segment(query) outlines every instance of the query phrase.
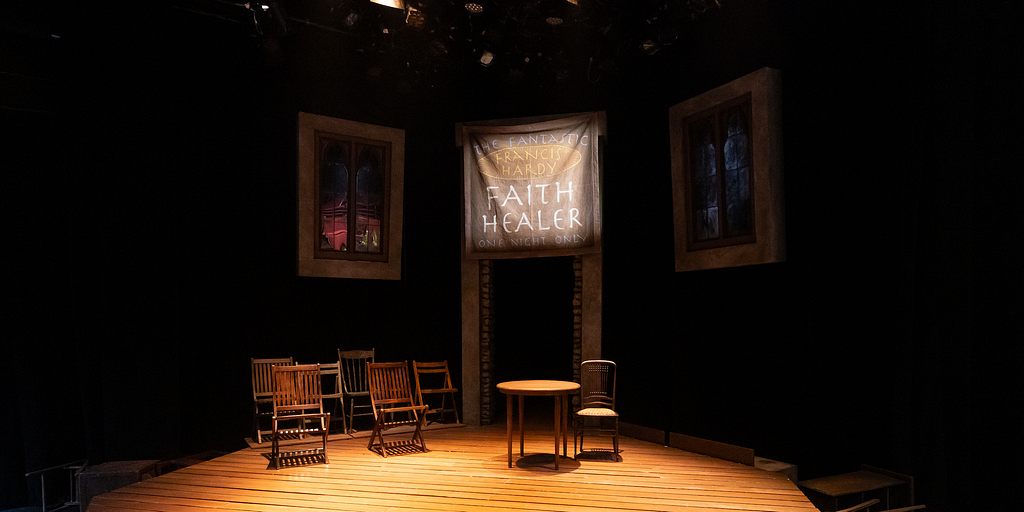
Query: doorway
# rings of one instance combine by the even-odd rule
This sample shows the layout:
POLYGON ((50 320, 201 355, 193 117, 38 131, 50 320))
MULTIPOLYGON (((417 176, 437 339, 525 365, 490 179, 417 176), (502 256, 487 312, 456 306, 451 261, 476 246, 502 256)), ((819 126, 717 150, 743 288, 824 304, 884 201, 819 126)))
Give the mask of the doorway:
POLYGON ((588 254, 568 258, 553 257, 513 260, 505 260, 500 268, 504 268, 501 282, 496 281, 498 271, 492 267, 498 260, 462 259, 462 393, 464 422, 470 426, 493 423, 498 408, 504 409, 505 397, 497 392, 496 385, 503 380, 520 380, 538 377, 546 379, 571 380, 574 360, 601 359, 601 299, 602 267, 600 254, 588 254), (501 306, 502 329, 510 328, 510 332, 501 334, 506 340, 499 349, 493 326, 499 308, 497 301, 498 288, 508 288, 501 299, 512 304, 501 306), (532 310, 551 310, 557 312, 564 307, 566 315, 528 314, 532 310), (492 351, 501 351, 511 362, 492 357, 492 351), (545 278, 556 284, 552 286, 536 286, 545 278), (544 293, 527 294, 528 289, 540 290, 544 293), (550 342, 560 338, 566 340, 563 344, 550 342), (532 288, 526 287, 530 279, 535 281, 532 288), (526 323, 523 318, 536 320, 526 323), (564 289, 566 299, 561 298, 564 289))
MULTIPOLYGON (((496 260, 494 266, 494 287, 495 317, 493 329, 494 343, 494 374, 497 382, 513 380, 573 380, 573 339, 574 319, 573 304, 575 277, 572 256, 496 260)), ((527 415, 542 414, 549 417, 551 405, 545 400, 526 400, 527 415)), ((504 419, 504 407, 500 406, 496 410, 498 419, 504 419)))

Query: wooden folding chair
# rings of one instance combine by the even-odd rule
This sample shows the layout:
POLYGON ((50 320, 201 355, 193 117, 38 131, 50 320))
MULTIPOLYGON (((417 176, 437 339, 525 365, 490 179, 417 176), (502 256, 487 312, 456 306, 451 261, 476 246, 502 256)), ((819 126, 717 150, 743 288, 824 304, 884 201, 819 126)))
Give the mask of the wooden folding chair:
POLYGON ((297 463, 319 463, 328 464, 327 446, 330 418, 330 414, 323 411, 320 368, 319 364, 289 366, 277 365, 272 367, 274 383, 272 427, 272 447, 270 458, 275 468, 280 469, 284 459, 291 459, 297 463), (303 438, 311 434, 320 434, 322 446, 318 448, 293 450, 281 452, 281 439, 303 438), (285 425, 294 422, 294 426, 285 425))
POLYGON ((413 361, 413 368, 416 391, 419 405, 425 405, 429 408, 424 412, 425 416, 431 414, 440 413, 438 420, 443 420, 445 412, 450 412, 454 413, 456 423, 459 423, 459 419, 455 394, 459 390, 452 385, 447 360, 439 362, 421 362, 413 361), (425 395, 441 394, 441 402, 440 407, 432 409, 424 398, 425 395), (451 407, 446 407, 447 397, 451 397, 451 407), (434 387, 439 383, 441 387, 434 387), (423 387, 430 384, 430 388, 423 387))
POLYGON ((324 391, 322 395, 322 399, 325 404, 324 409, 329 411, 336 417, 340 415, 336 414, 341 411, 342 429, 342 433, 348 433, 347 423, 344 412, 344 396, 341 376, 340 363, 336 362, 334 363, 324 363, 320 364, 321 375, 323 379, 324 391), (334 400, 333 409, 329 409, 326 404, 330 400, 334 400))
POLYGON ((421 430, 423 413, 428 407, 414 404, 411 391, 407 362, 396 362, 392 363, 367 363, 367 370, 371 402, 375 416, 375 423, 367 448, 373 452, 378 446, 382 456, 388 457, 388 448, 405 451, 410 448, 423 452, 427 451, 421 430), (384 438, 385 431, 400 426, 415 426, 411 438, 405 441, 385 443, 384 438), (395 419, 395 413, 409 413, 408 419, 402 420, 395 419), (387 420, 390 414, 392 420, 387 420))
POLYGON ((272 415, 273 390, 274 386, 272 366, 277 365, 294 365, 293 358, 251 358, 253 401, 253 439, 258 443, 262 443, 262 437, 271 433, 271 429, 260 429, 260 419, 265 418, 269 419, 272 415))
POLYGON ((354 418, 358 416, 367 416, 374 417, 373 407, 369 397, 367 370, 367 363, 375 362, 375 350, 339 350, 338 355, 342 381, 343 399, 348 408, 347 413, 347 429, 354 430, 354 418))

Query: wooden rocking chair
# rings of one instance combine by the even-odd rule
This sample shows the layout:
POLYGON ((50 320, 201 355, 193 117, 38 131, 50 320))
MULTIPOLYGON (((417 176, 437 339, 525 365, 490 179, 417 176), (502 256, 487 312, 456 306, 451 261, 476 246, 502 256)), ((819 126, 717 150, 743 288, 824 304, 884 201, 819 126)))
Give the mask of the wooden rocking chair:
POLYGON ((369 391, 375 417, 375 424, 368 445, 368 450, 375 451, 378 446, 382 456, 387 457, 389 445, 393 450, 410 448, 423 452, 427 451, 422 435, 422 420, 427 406, 415 404, 410 386, 407 362, 396 362, 392 363, 367 363, 369 391), (412 437, 408 441, 384 443, 384 431, 400 426, 414 426, 412 437), (407 419, 401 420, 394 419, 396 413, 408 413, 407 419))

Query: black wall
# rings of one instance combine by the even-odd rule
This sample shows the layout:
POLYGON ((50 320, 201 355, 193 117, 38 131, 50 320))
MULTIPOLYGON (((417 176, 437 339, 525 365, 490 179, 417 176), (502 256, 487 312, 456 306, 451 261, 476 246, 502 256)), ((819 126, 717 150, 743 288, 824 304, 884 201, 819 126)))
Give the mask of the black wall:
POLYGON ((1021 139, 1015 94, 1022 67, 1009 48, 1020 10, 1008 2, 973 7, 917 2, 882 7, 852 2, 729 2, 686 27, 679 41, 652 56, 639 55, 598 79, 578 74, 568 82, 502 80, 492 68, 466 69, 437 87, 369 79, 334 35, 305 26, 268 48, 245 25, 160 6, 84 6, 55 17, 60 41, 21 31, 5 31, 7 69, 40 75, 50 93, 46 108, 22 108, 9 100, 0 111, 5 293, 6 304, 0 508, 29 502, 24 472, 73 460, 169 459, 210 449, 241 450, 250 423, 249 357, 293 356, 300 361, 328 361, 336 348, 376 347, 379 360, 448 359, 461 377, 458 163, 453 124, 462 121, 599 110, 609 115, 604 182, 604 355, 620 363, 620 407, 625 421, 755 448, 758 455, 797 464, 804 479, 873 464, 916 476, 920 501, 935 510, 974 510, 994 496, 980 482, 1012 484, 1012 473, 986 472, 996 460, 1020 460, 1019 446, 1005 441, 1020 431, 1019 327, 1004 328, 1020 311, 1020 221, 1004 196, 1021 189, 1020 163, 1009 156, 1021 139), (667 108, 766 65, 782 70, 788 262, 777 264, 676 274, 673 267, 667 108), (331 280, 295 277, 295 115, 299 110, 406 129, 404 273, 400 281, 331 280))

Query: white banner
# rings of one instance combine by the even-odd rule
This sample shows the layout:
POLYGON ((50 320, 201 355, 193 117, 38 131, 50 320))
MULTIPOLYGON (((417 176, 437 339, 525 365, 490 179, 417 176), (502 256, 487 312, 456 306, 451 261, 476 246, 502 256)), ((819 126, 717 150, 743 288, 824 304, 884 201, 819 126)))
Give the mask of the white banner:
POLYGON ((596 113, 552 121, 516 126, 463 126, 463 139, 465 191, 466 250, 469 257, 493 259, 580 254, 598 252, 600 248, 598 133, 600 124, 596 113))

